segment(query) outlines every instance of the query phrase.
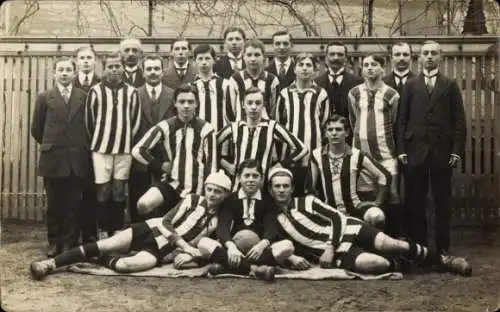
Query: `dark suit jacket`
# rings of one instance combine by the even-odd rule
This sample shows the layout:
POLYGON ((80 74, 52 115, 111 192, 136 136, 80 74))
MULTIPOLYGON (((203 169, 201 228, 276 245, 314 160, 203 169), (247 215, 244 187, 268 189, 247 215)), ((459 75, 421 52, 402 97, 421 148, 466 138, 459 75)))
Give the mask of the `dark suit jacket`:
POLYGON ((451 154, 456 154, 463 157, 466 134, 465 115, 461 93, 456 82, 439 73, 430 96, 427 90, 423 73, 407 81, 404 87, 400 105, 397 132, 397 145, 398 155, 407 154, 410 165, 419 165, 425 160, 428 153, 432 153, 434 164, 447 166, 451 154))
POLYGON ((123 81, 135 87, 136 88, 138 88, 144 85, 146 81, 145 80, 142 69, 140 68, 139 67, 135 73, 134 81, 132 83, 131 79, 128 78, 125 72, 124 71, 123 77, 123 81))
MULTIPOLYGON (((217 75, 226 79, 228 79, 236 72, 232 69, 229 57, 225 54, 222 56, 215 62, 214 67, 214 71, 217 75)), ((246 62, 242 61, 242 66, 241 70, 245 68, 245 63, 246 62)))
MULTIPOLYGON (((159 117, 156 121, 153 117, 151 110, 153 105, 145 85, 144 85, 138 89, 138 94, 142 112, 139 129, 136 136, 135 135, 136 140, 135 144, 145 135, 148 130, 162 120, 175 116, 174 97, 174 90, 162 84, 162 90, 158 98, 159 112, 159 117)), ((134 159, 133 164, 133 168, 142 171, 146 171, 146 167, 134 159)), ((154 156, 163 159, 161 150, 153 150, 154 156)))
POLYGON ((174 90, 179 86, 184 83, 188 84, 193 82, 197 76, 198 70, 196 66, 193 62, 189 61, 187 69, 182 81, 174 66, 174 64, 172 61, 170 66, 164 70, 163 77, 163 81, 162 79, 163 84, 169 87, 174 90))
POLYGON ((316 82, 320 87, 324 88, 327 92, 330 104, 330 113, 335 113, 345 117, 349 119, 348 104, 348 92, 354 87, 364 82, 361 77, 351 74, 344 70, 343 79, 340 88, 334 88, 332 84, 330 83, 328 75, 328 71, 316 78, 316 82))
POLYGON ((289 86, 294 80, 295 82, 296 76, 294 71, 295 65, 295 61, 294 63, 293 59, 286 73, 285 74, 284 78, 280 77, 279 74, 279 70, 274 60, 272 61, 271 61, 266 69, 268 72, 272 73, 276 76, 277 76, 280 82, 279 89, 280 90, 281 90, 289 86))
MULTIPOLYGON (((399 92, 400 97, 402 93, 402 89, 398 89, 397 85, 396 84, 394 73, 392 70, 391 73, 385 76, 382 80, 388 85, 392 88, 399 92)), ((416 75, 414 73, 410 71, 408 74, 405 84, 412 78, 416 75)))
POLYGON ((35 106, 34 114, 31 127, 31 133, 33 137, 40 145, 40 156, 38 168, 39 175, 47 178, 66 177, 72 173, 82 178, 87 176, 90 170, 89 147, 88 137, 85 125, 85 106, 86 94, 83 90, 73 87, 70 96, 68 104, 66 104, 59 90, 56 87, 38 95, 35 106))
POLYGON ((79 80, 78 73, 77 74, 73 82, 73 86, 83 90, 86 92, 88 92, 90 88, 101 81, 101 78, 94 72, 89 86, 87 87, 82 86, 79 80))

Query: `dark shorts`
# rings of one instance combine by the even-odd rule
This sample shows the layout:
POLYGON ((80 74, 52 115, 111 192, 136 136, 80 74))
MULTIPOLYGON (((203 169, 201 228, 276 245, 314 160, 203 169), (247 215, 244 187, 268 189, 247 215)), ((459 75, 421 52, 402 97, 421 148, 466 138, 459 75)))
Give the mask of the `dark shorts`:
POLYGON ((155 238, 162 235, 156 227, 151 227, 146 221, 137 223, 131 225, 132 233, 132 241, 130 246, 130 250, 137 251, 146 251, 150 253, 157 258, 157 265, 161 265, 164 257, 168 254, 172 252, 175 248, 169 244, 166 245, 161 248, 159 248, 155 238))
POLYGON ((174 189, 169 183, 160 181, 156 181, 152 183, 152 187, 157 187, 162 195, 164 203, 163 206, 164 212, 166 212, 172 209, 181 199, 181 198, 177 190, 174 189))

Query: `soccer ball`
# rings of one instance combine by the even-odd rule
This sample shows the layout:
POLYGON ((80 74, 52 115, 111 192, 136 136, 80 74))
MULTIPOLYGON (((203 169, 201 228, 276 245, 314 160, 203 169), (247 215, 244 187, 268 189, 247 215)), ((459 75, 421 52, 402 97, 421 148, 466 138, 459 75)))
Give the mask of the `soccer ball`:
POLYGON ((245 254, 254 246, 260 241, 260 239, 258 235, 254 232, 250 230, 240 230, 234 235, 232 240, 241 252, 245 254))

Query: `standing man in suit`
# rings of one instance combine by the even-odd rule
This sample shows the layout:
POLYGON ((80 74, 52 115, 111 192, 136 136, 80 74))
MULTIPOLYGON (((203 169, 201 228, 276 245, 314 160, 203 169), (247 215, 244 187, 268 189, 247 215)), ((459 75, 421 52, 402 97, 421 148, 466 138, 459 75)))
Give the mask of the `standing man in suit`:
POLYGON ((145 81, 142 70, 139 65, 143 54, 142 45, 140 40, 136 38, 126 38, 120 42, 120 54, 121 58, 124 68, 123 81, 137 88, 144 85, 145 81))
POLYGON ((189 57, 191 50, 191 44, 186 40, 182 38, 179 38, 174 40, 171 47, 171 51, 173 58, 173 64, 168 67, 164 72, 163 83, 174 90, 178 87, 183 84, 188 84, 194 81, 198 71, 194 63, 189 61, 189 57))
POLYGON ((225 79, 229 79, 234 73, 244 69, 245 65, 242 52, 243 51, 243 47, 246 37, 244 30, 238 27, 228 27, 224 32, 224 43, 227 53, 217 60, 214 65, 214 72, 219 76, 225 79))
MULTIPOLYGON (((363 79, 350 73, 346 70, 347 52, 347 48, 343 43, 334 41, 327 44, 325 59, 328 70, 316 79, 316 83, 327 91, 330 104, 330 114, 336 113, 337 114, 349 118, 348 107, 348 93, 353 87, 362 83, 363 79)), ((349 141, 352 138, 348 138, 349 141)))
POLYGON ((418 242, 427 242, 426 213, 426 197, 430 181, 435 204, 435 215, 436 249, 442 253, 448 253, 450 246, 450 225, 452 208, 451 195, 451 181, 452 171, 463 155, 466 135, 465 115, 461 93, 457 83, 439 72, 439 63, 442 57, 442 51, 439 43, 432 41, 425 41, 420 52, 420 60, 423 68, 421 74, 408 81, 403 89, 397 131, 397 147, 398 157, 403 165, 405 181, 412 181, 405 184, 405 189, 407 216, 410 238, 418 242))
MULTIPOLYGON (((163 70, 162 66, 163 62, 162 58, 158 55, 146 55, 142 62, 142 66, 146 83, 138 89, 138 95, 142 111, 140 124, 134 145, 146 134, 149 129, 153 127, 161 121, 169 118, 175 116, 174 97, 174 90, 161 83, 163 75, 163 70)), ((139 199, 149 188, 154 180, 160 180, 162 176, 154 176, 154 172, 149 167, 142 164, 134 159, 132 165, 128 184, 129 188, 129 211, 131 224, 142 221, 157 215, 148 215, 138 214, 137 209, 137 203, 139 199)), ((159 149, 151 151, 161 160, 163 157, 163 152, 159 149)))
POLYGON ((411 63, 412 51, 411 47, 408 43, 404 42, 396 42, 391 48, 391 55, 392 71, 382 79, 384 82, 392 88, 398 91, 399 95, 401 96, 403 88, 406 83, 408 79, 410 79, 416 75, 410 70, 411 63))
POLYGON ((277 76, 280 82, 279 91, 291 85, 291 83, 295 81, 296 77, 295 72, 295 65, 290 53, 293 47, 292 38, 291 34, 287 31, 276 31, 272 36, 273 43, 273 47, 275 52, 274 59, 270 63, 266 70, 271 73, 277 76))
MULTIPOLYGON (((97 238, 97 223, 96 214, 97 198, 92 168, 90 165, 90 172, 84 192, 83 197, 84 203, 82 207, 81 220, 80 224, 81 228, 81 233, 82 243, 87 243, 95 241, 97 238)), ((100 77, 95 72, 95 67, 96 55, 94 49, 89 46, 82 46, 76 50, 76 58, 77 74, 73 82, 74 87, 82 89, 87 93, 91 87, 100 82, 100 77)), ((89 159, 91 158, 90 151, 89 152, 89 159)))
POLYGON ((83 90, 73 87, 76 67, 74 61, 66 56, 55 61, 54 68, 54 77, 56 81, 56 87, 38 95, 31 127, 31 134, 40 146, 40 155, 38 167, 38 174, 43 177, 47 196, 47 222, 49 247, 47 251, 47 256, 52 257, 77 245, 80 229, 79 220, 85 185, 90 169, 88 153, 89 148, 88 139, 85 127, 85 103, 86 95, 83 90))

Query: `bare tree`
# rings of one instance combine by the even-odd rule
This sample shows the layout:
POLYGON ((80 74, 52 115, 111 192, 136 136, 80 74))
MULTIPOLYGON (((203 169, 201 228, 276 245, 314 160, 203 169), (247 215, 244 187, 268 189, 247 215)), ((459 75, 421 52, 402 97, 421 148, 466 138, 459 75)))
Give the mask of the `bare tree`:
POLYGON ((22 25, 39 11, 40 7, 39 1, 37 0, 25 0, 25 9, 23 14, 20 18, 16 17, 15 18, 13 22, 14 23, 13 27, 9 30, 9 35, 18 35, 22 25))

